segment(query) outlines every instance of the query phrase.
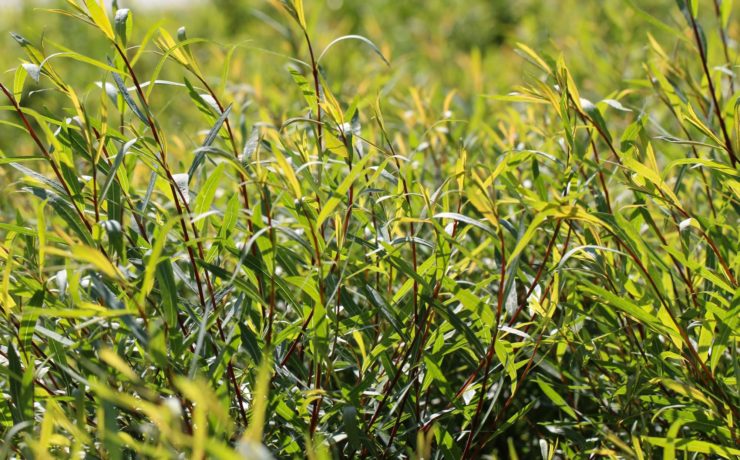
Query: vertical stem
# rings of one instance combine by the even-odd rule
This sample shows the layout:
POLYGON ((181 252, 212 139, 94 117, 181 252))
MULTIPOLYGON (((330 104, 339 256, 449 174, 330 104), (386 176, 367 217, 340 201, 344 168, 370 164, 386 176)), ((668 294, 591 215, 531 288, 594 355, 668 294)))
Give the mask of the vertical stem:
POLYGON ((699 54, 703 70, 708 83, 710 95, 713 103, 714 110, 719 122, 725 145, 727 151, 733 168, 738 166, 738 160, 735 154, 733 145, 729 135, 716 92, 713 80, 709 69, 706 55, 701 41, 701 37, 696 19, 690 11, 689 14, 693 33, 699 54))
MULTIPOLYGON (((721 8, 720 4, 722 0, 713 0, 713 4, 718 23, 719 34, 720 34, 725 60, 727 65, 731 65, 731 59, 730 59, 728 42, 727 31, 722 22, 721 8)), ((734 94, 735 92, 734 76, 730 75, 729 74, 727 79, 729 83, 730 87, 730 93, 734 94)))
POLYGON ((478 403, 474 417, 470 425, 470 430, 462 456, 462 458, 467 458, 477 429, 478 420, 481 412, 485 395, 490 366, 494 352, 502 313, 505 300, 505 278, 507 266, 506 250, 503 232, 499 224, 498 232, 501 256, 501 266, 499 286, 497 298, 497 309, 495 327, 492 335, 492 339, 486 357, 485 371, 478 403))
MULTIPOLYGON (((169 168, 163 143, 156 125, 151 117, 151 112, 145 96, 130 62, 125 52, 114 42, 115 46, 133 81, 137 92, 145 109, 147 121, 155 141, 158 147, 160 156, 159 160, 164 170, 168 180, 177 212, 180 217, 181 227, 190 262, 196 281, 199 297, 204 313, 206 309, 206 302, 200 275, 192 247, 185 217, 190 214, 187 198, 179 190, 169 168)), ((242 394, 235 376, 232 363, 229 359, 227 369, 237 400, 240 414, 245 427, 248 423, 248 420, 242 394)), ((217 312, 217 304, 210 278, 208 271, 204 271, 205 278, 217 324, 219 334, 222 340, 226 340, 220 318, 217 312)), ((202 245, 199 240, 196 227, 191 223, 196 245, 201 259, 205 259, 202 245)))
MULTIPOLYGON (((308 47, 311 63, 311 67, 314 83, 314 87, 316 99, 317 111, 316 117, 317 125, 317 141, 319 156, 322 157, 323 147, 323 128, 320 103, 321 104, 319 69, 315 57, 314 51, 307 30, 303 29, 306 42, 308 47)), ((319 170, 319 174, 321 174, 321 170, 319 170)), ((319 175, 319 183, 321 177, 319 175)))
MULTIPOLYGON (((93 186, 92 194, 92 198, 95 216, 96 223, 100 222, 99 206, 97 192, 97 152, 93 152, 92 157, 92 188, 93 186)), ((99 141, 104 143, 104 138, 99 141)))
MULTIPOLYGON (((43 155, 50 165, 59 183, 60 183, 69 199, 71 205, 92 236, 92 226, 74 200, 74 196, 68 186, 58 166, 49 152, 31 125, 30 122, 18 104, 12 93, 0 82, 0 89, 11 103, 34 141, 41 151, 43 155)), ((107 259, 111 260, 102 245, 99 249, 107 259)))
POLYGON ((270 281, 269 308, 268 315, 268 324, 266 338, 266 343, 269 347, 272 341, 274 317, 276 302, 275 289, 276 291, 275 277, 277 276, 276 272, 277 256, 276 235, 273 227, 271 198, 269 193, 269 189, 265 187, 263 195, 263 202, 265 203, 268 225, 270 229, 270 237, 272 249, 272 275, 270 281))

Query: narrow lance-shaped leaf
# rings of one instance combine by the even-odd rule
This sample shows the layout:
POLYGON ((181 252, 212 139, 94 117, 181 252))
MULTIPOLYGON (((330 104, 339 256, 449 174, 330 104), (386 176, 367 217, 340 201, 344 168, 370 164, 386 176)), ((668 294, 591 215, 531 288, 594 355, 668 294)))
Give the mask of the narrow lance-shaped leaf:
POLYGON ((111 23, 106 14, 105 7, 98 3, 98 0, 85 0, 85 5, 93 21, 104 34, 111 40, 115 40, 115 35, 111 23))
POLYGON ((189 183, 206 157, 207 148, 211 146, 215 140, 224 123, 228 117, 232 107, 230 104, 223 112, 216 121, 213 127, 209 131, 201 147, 195 157, 188 171, 189 183))
POLYGON ((121 77, 116 73, 112 73, 113 78, 116 85, 125 102, 138 118, 144 123, 148 123, 148 119, 142 110, 138 106, 132 98, 121 77))
POLYGON ((100 192, 100 198, 101 200, 106 198, 108 191, 115 178, 117 172, 124 159, 127 152, 140 139, 134 138, 123 144, 116 156, 113 163, 109 169, 108 174, 100 192))
POLYGON ((372 41, 365 37, 360 35, 346 35, 335 39, 326 46, 317 59, 317 63, 321 61, 328 51, 336 44, 342 41, 347 40, 357 40, 362 42, 369 46, 381 59, 386 65, 390 67, 390 63, 382 53, 380 50, 372 41))

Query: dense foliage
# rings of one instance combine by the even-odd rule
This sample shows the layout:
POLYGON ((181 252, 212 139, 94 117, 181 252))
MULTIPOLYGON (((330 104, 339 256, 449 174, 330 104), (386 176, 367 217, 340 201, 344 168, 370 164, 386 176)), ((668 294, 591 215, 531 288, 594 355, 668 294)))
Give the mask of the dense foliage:
POLYGON ((739 456, 740 224, 740 84, 738 72, 740 29, 730 0, 408 1, 273 1, 253 7, 225 0, 185 13, 196 35, 117 5, 110 12, 97 0, 70 0, 55 11, 23 11, 10 40, 24 54, 0 80, 0 393, 0 458, 353 458, 593 458, 730 458, 739 456))

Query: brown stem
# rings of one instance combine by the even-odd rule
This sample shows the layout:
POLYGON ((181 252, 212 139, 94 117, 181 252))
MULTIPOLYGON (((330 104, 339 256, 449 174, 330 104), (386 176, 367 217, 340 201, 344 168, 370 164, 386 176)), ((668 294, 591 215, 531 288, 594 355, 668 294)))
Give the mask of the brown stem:
MULTIPOLYGON (((180 222, 184 241, 195 278, 199 297, 204 313, 207 309, 203 287, 187 227, 185 216, 190 214, 188 200, 178 188, 169 168, 163 143, 156 125, 150 115, 151 111, 135 72, 125 52, 114 42, 115 46, 131 77, 141 101, 144 106, 146 117, 153 137, 159 149, 160 157, 159 159, 167 177, 175 206, 178 214, 181 218, 180 222)), ((248 419, 244 405, 243 397, 234 373, 233 365, 230 360, 227 365, 227 371, 234 389, 243 423, 248 425, 248 419)), ((217 312, 217 304, 209 275, 206 270, 204 273, 213 309, 219 333, 223 341, 225 338, 220 319, 217 312)), ((200 258, 205 261, 203 249, 198 237, 196 227, 191 224, 200 258)))
POLYGON ((501 267, 498 294, 497 297, 497 313, 495 327, 492 336, 492 340, 486 355, 486 360, 484 377, 475 414, 470 425, 470 429, 462 456, 462 458, 467 458, 474 437, 477 430, 478 419, 481 412, 489 375, 490 364, 495 351, 495 346, 497 339, 501 317, 505 300, 505 286, 507 262, 505 242, 503 231, 499 225, 497 233, 499 238, 501 257, 501 267))
POLYGON ((690 11, 689 14, 693 33, 699 54, 703 70, 708 83, 710 95, 712 99, 715 113, 718 119, 724 140, 726 149, 730 158, 731 163, 733 167, 737 167, 738 161, 734 151, 733 145, 726 126, 725 120, 722 114, 722 110, 718 100, 714 84, 708 66, 707 57, 703 48, 696 19, 690 11))
MULTIPOLYGON (((55 161, 44 145, 31 125, 30 122, 18 104, 12 93, 6 88, 4 84, 0 83, 0 89, 11 103, 34 141, 52 168, 55 175, 58 181, 63 188, 69 199, 71 204, 89 232, 92 236, 92 226, 78 206, 74 199, 74 196, 68 186, 55 161)), ((103 248, 99 249, 104 252, 103 248)))
POLYGON ((316 117, 317 125, 317 143, 319 155, 321 157, 323 150, 323 128, 320 103, 321 105, 319 70, 318 65, 315 59, 314 51, 307 30, 303 29, 305 39, 308 47, 311 63, 311 67, 314 83, 314 87, 316 99, 317 111, 316 117))
MULTIPOLYGON (((713 0, 713 4, 718 24, 719 34, 720 34, 725 60, 727 65, 731 65, 731 59, 729 54, 729 50, 727 32, 725 28, 722 23, 720 0, 713 0)), ((728 75, 728 80, 730 87, 730 93, 733 94, 735 93, 734 77, 732 75, 728 75)))
MULTIPOLYGON (((322 271, 321 266, 321 256, 316 232, 305 209, 302 208, 303 212, 308 224, 314 245, 315 257, 314 264, 318 271, 318 276, 319 292, 321 301, 325 306, 325 296, 322 271)), ((285 356, 281 362, 281 366, 285 365, 290 357, 292 355, 306 330, 308 325, 313 317, 315 310, 315 304, 302 324, 301 330, 298 335, 294 340, 285 356)), ((301 202, 298 206, 305 206, 301 202)))

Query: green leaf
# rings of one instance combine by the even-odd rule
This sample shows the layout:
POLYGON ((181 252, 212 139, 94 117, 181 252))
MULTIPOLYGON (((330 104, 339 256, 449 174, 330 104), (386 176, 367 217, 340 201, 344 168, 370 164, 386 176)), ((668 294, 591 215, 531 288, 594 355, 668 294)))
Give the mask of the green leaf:
POLYGON ((165 314, 165 318, 167 325, 171 328, 175 328, 178 326, 177 319, 179 304, 177 292, 177 288, 170 260, 163 260, 157 265, 156 272, 156 279, 160 292, 162 303, 162 307, 165 314))
POLYGON ((461 214, 450 212, 443 212, 434 215, 433 218, 438 219, 450 219, 465 223, 473 226, 478 228, 495 237, 497 236, 496 232, 493 229, 479 221, 470 217, 461 214))
POLYGON ((294 81, 300 89, 303 94, 304 98, 310 109, 313 114, 317 113, 317 104, 315 91, 313 86, 306 78, 302 73, 295 69, 290 69, 290 73, 294 81))
POLYGON ((48 178, 47 177, 32 170, 24 166, 14 162, 9 164, 10 165, 27 176, 43 184, 48 186, 53 189, 56 194, 60 196, 64 196, 68 194, 63 186, 63 185, 56 181, 48 178))
POLYGON ((362 42, 369 46, 382 60, 386 65, 390 67, 390 63, 385 57, 380 50, 372 41, 365 37, 360 35, 346 35, 337 38, 328 44, 320 54, 316 61, 318 64, 329 50, 333 46, 338 43, 345 40, 357 40, 362 42))
POLYGON ((85 4, 88 10, 90 16, 93 21, 104 34, 111 40, 115 40, 115 35, 113 29, 105 11, 105 7, 97 2, 99 0, 85 0, 85 4))
POLYGON ((18 424, 28 420, 32 420, 33 414, 34 391, 33 388, 33 367, 28 367, 24 370, 21 364, 21 360, 16 351, 15 347, 12 343, 8 343, 7 350, 10 394, 12 403, 11 408, 14 423, 18 424))
MULTIPOLYGON (((19 333, 20 342, 22 349, 31 349, 33 338, 36 328, 37 322, 39 315, 32 310, 24 309, 21 320, 21 325, 19 333)), ((39 290, 32 296, 27 305, 30 307, 39 308, 43 306, 45 295, 45 291, 39 290)))
POLYGON ((116 11, 114 19, 115 32, 117 37, 125 48, 128 40, 132 35, 133 27, 133 16, 130 10, 125 8, 116 11))
POLYGON ((119 92, 123 98, 125 102, 138 118, 144 123, 148 123, 148 118, 144 113, 138 106, 129 93, 121 77, 116 73, 112 73, 113 78, 119 92))
POLYGON ((20 105, 23 93, 24 85, 28 72, 24 65, 19 65, 16 69, 14 76, 13 90, 13 94, 16 100, 20 105))
POLYGON ((354 183, 360 175, 366 171, 365 165, 369 162, 371 155, 366 155, 359 161, 355 163, 350 171, 332 193, 332 197, 324 204, 316 220, 316 227, 320 227, 333 212, 340 202, 342 195, 344 195, 354 183))
POLYGON ((599 299, 625 312, 644 325, 661 334, 680 339, 680 333, 675 324, 669 323, 666 324, 653 314, 649 312, 647 308, 636 305, 627 298, 617 295, 587 281, 583 280, 581 282, 587 292, 591 292, 599 299))
POLYGON ((361 435, 358 424, 357 411, 355 407, 351 406, 345 406, 342 411, 342 416, 344 429, 349 441, 349 444, 353 450, 358 451, 361 447, 361 435))
POLYGON ((202 232, 207 219, 204 215, 206 214, 213 204, 214 197, 220 183, 223 183, 225 163, 221 163, 210 173, 208 178, 198 193, 193 210, 195 223, 198 232, 202 232))
POLYGON ((123 144, 116 156, 113 163, 110 168, 100 192, 100 199, 102 200, 106 199, 109 190, 116 176, 118 170, 124 159, 126 154, 131 147, 136 144, 139 138, 134 138, 123 144))
POLYGON ((302 0, 281 0, 281 2, 288 13, 294 18, 301 28, 305 31, 307 28, 302 0))
POLYGON ((27 187, 26 189, 43 200, 47 200, 57 214, 69 225, 70 229, 76 233, 87 245, 93 246, 94 242, 92 236, 79 215, 67 201, 50 191, 36 187, 27 187))
POLYGON ((253 401, 252 415, 250 420, 249 427, 242 437, 243 441, 261 443, 262 441, 266 418, 266 413, 268 405, 268 395, 270 388, 270 383, 273 370, 273 363, 272 356, 267 353, 265 353, 260 364, 255 386, 253 401))
POLYGON ((740 457, 740 450, 732 447, 714 444, 706 441, 682 438, 674 439, 644 436, 640 439, 655 446, 665 448, 672 444, 678 450, 682 450, 688 452, 700 453, 714 455, 728 459, 740 457))
POLYGON ((733 6, 734 0, 723 0, 719 3, 721 3, 721 21, 722 27, 727 28, 729 24, 729 21, 733 11, 733 6))
POLYGON ((275 149, 274 154, 277 161, 278 169, 286 179, 295 199, 300 200, 303 196, 300 183, 290 163, 285 158, 279 149, 275 149))
POLYGON ((201 147, 197 152, 193 162, 188 171, 189 181, 191 181, 200 165, 201 165, 209 149, 208 149, 214 142, 225 121, 226 121, 231 110, 231 104, 221 114, 207 135, 201 147))
POLYGON ((559 393, 554 390, 555 389, 543 380, 539 379, 536 382, 545 395, 560 409, 572 418, 577 420, 578 419, 577 415, 573 409, 569 406, 565 400, 559 393))
POLYGON ((527 229, 518 241, 516 246, 508 256, 511 261, 520 254, 529 243, 535 235, 540 225, 548 219, 552 213, 548 211, 542 211, 538 212, 531 222, 527 229))

